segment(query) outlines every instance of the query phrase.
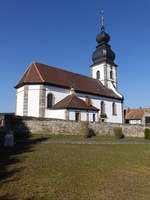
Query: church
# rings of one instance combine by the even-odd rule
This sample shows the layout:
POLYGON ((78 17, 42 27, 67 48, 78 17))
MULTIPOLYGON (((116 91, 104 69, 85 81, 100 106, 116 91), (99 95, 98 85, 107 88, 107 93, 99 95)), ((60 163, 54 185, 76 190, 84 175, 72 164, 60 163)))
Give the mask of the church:
POLYGON ((117 70, 117 66, 114 61, 115 59, 115 53, 113 52, 109 43, 110 39, 110 35, 104 31, 104 16, 102 16, 102 24, 101 31, 96 38, 97 45, 95 51, 93 52, 92 59, 93 63, 90 67, 91 73, 91 77, 75 73, 59 68, 36 62, 31 63, 22 77, 15 87, 16 89, 16 115, 21 116, 28 116, 40 118, 46 118, 66 120, 98 122, 119 123, 124 123, 124 98, 118 91, 117 70))

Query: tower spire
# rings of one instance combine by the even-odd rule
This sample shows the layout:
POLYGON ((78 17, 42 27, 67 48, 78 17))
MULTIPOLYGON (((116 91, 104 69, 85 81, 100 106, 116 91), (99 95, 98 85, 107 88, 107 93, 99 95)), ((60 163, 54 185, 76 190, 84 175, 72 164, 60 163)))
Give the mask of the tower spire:
POLYGON ((101 13, 101 21, 102 25, 101 30, 104 31, 104 10, 102 8, 101 13))

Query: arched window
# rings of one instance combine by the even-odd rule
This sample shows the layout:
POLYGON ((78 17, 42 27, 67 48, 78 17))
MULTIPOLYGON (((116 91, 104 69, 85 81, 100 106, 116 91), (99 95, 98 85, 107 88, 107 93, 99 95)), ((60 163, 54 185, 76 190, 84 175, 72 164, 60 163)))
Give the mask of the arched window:
POLYGON ((51 93, 47 95, 47 108, 52 108, 53 104, 53 95, 51 93))
POLYGON ((103 100, 101 103, 101 115, 105 114, 105 104, 103 100))
POLYGON ((100 77, 100 71, 97 71, 96 74, 96 79, 98 79, 99 81, 100 77))
POLYGON ((111 69, 110 74, 110 79, 113 79, 113 71, 111 69))
POLYGON ((117 115, 116 104, 117 103, 112 103, 112 113, 113 115, 117 115))

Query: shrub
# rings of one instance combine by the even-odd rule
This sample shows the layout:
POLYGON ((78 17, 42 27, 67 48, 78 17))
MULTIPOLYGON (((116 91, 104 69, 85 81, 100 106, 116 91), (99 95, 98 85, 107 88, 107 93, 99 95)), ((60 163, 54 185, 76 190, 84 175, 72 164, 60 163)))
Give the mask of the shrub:
POLYGON ((114 129, 114 133, 115 137, 119 139, 123 139, 125 137, 122 131, 122 128, 120 127, 115 127, 114 129))
POLYGON ((145 139, 150 139, 150 129, 149 128, 145 128, 144 135, 145 139))
POLYGON ((96 135, 93 129, 91 128, 89 128, 88 135, 89 138, 95 136, 96 136, 96 135))

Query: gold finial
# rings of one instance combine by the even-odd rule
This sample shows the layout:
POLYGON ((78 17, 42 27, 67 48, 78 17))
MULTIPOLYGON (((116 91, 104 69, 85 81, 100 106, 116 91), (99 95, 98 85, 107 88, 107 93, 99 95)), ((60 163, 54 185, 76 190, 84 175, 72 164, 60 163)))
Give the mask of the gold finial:
POLYGON ((104 10, 102 8, 101 13, 101 17, 102 25, 101 29, 103 32, 104 28, 104 10))

